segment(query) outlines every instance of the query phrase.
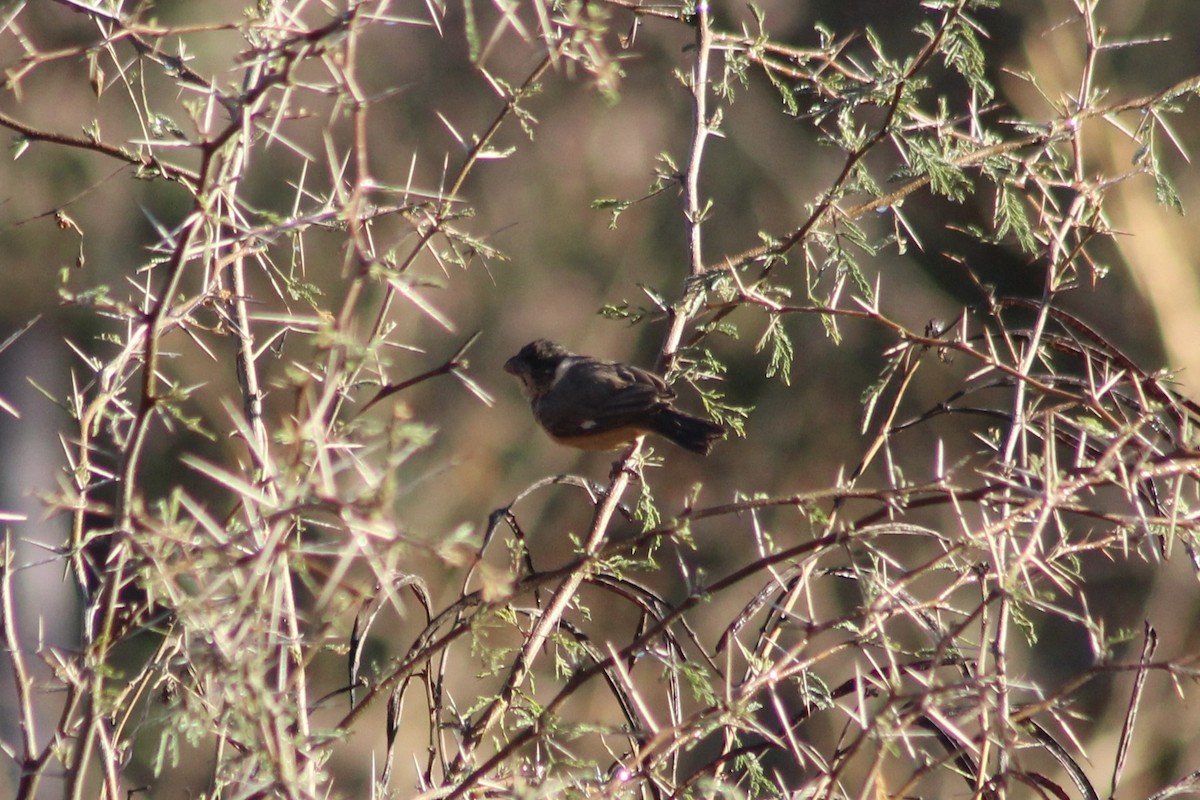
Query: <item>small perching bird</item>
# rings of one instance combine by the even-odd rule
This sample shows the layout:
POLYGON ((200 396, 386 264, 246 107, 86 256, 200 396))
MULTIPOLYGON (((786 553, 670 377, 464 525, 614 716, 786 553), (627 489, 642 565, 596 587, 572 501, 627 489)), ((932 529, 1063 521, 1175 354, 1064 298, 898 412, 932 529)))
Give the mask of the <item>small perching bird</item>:
POLYGON ((540 338, 528 344, 505 363, 504 370, 519 378, 535 418, 552 439, 561 444, 587 450, 612 450, 645 434, 656 434, 691 452, 707 456, 715 440, 724 436, 726 429, 712 421, 680 411, 673 406, 675 392, 658 376, 645 370, 618 362, 604 361, 572 353, 554 342, 540 338))

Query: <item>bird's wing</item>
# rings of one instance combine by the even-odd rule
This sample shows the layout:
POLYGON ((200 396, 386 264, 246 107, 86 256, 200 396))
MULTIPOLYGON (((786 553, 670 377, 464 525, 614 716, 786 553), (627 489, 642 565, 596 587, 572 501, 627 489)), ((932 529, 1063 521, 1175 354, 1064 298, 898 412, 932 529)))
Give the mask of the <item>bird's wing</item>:
POLYGON ((574 365, 562 375, 553 388, 537 401, 535 410, 541 422, 552 435, 566 436, 601 432, 629 426, 647 429, 651 413, 668 405, 674 393, 659 377, 644 370, 626 365, 589 359, 574 365))

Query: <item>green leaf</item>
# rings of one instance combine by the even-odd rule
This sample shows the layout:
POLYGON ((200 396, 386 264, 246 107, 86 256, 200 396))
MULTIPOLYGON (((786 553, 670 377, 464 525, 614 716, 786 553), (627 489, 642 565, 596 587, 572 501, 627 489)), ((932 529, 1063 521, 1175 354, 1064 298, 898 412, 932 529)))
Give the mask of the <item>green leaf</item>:
POLYGON ((637 519, 642 522, 643 531, 647 531, 659 526, 661 522, 661 515, 654 501, 648 480, 641 480, 640 485, 640 492, 634 514, 637 519))
POLYGON ((1017 240, 1024 252, 1031 254, 1036 252, 1038 245, 1031 223, 1026 215, 1022 199, 1008 182, 998 183, 995 214, 996 236, 999 239, 1011 233, 1017 240))
POLYGON ((1184 209, 1181 199, 1169 177, 1157 167, 1155 162, 1154 174, 1155 186, 1155 197, 1157 202, 1183 215, 1184 209))
POLYGON ((790 374, 794 360, 794 347, 778 315, 772 317, 764 336, 766 342, 771 348, 770 359, 766 372, 768 378, 779 376, 784 385, 790 385, 790 374))

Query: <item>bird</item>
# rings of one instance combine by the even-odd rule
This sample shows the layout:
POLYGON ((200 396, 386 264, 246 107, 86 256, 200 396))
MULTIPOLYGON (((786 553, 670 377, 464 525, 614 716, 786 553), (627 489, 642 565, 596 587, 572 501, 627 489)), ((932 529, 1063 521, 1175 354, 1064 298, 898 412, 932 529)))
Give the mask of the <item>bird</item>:
POLYGON ((656 434, 693 453, 707 456, 714 441, 726 435, 725 427, 710 420, 680 411, 673 404, 676 394, 658 375, 634 366, 576 354, 547 339, 538 339, 525 346, 504 364, 504 370, 518 378, 536 420, 554 442, 585 450, 614 450, 644 434, 656 434))

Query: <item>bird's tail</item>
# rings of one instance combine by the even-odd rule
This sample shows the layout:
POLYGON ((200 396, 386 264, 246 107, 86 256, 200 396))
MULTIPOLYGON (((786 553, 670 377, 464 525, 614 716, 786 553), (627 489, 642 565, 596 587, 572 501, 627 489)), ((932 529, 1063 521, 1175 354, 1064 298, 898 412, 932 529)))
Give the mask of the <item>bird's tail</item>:
POLYGON ((709 420, 674 410, 670 408, 665 408, 653 417, 653 432, 671 441, 682 448, 701 455, 707 455, 716 439, 722 438, 725 434, 724 427, 709 420))

